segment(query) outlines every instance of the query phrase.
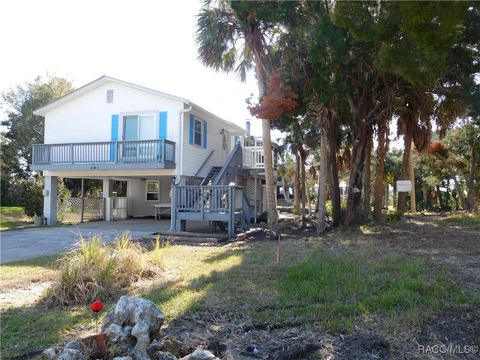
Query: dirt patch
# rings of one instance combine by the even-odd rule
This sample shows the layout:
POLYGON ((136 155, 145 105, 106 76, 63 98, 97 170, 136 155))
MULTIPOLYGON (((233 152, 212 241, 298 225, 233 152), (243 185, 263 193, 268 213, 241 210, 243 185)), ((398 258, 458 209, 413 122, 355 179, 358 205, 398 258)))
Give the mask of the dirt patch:
POLYGON ((4 309, 8 308, 26 306, 32 305, 36 303, 41 297, 45 290, 50 287, 53 282, 51 281, 44 282, 33 282, 25 285, 20 288, 14 288, 2 291, 0 295, 0 308, 4 309))
MULTIPOLYGON (((464 309, 456 307, 452 307, 444 310, 422 329, 417 338, 419 349, 428 349, 429 346, 434 352, 434 346, 442 346, 446 353, 442 354, 443 358, 450 359, 478 359, 480 356, 480 307, 472 309, 464 309), (450 346, 452 350, 446 350, 450 346)), ((443 350, 439 347, 439 351, 443 350)))
POLYGON ((357 334, 352 334, 347 336, 343 336, 336 340, 333 345, 340 359, 355 359, 359 360, 382 359, 390 359, 390 344, 384 339, 375 334, 359 333, 357 334))
POLYGON ((400 221, 384 224, 376 224, 366 231, 360 231, 362 236, 378 246, 385 246, 390 249, 410 256, 423 257, 438 263, 446 264, 451 269, 449 275, 456 285, 475 294, 480 295, 480 225, 462 226, 444 221, 444 217, 437 215, 418 215, 406 217, 400 221))

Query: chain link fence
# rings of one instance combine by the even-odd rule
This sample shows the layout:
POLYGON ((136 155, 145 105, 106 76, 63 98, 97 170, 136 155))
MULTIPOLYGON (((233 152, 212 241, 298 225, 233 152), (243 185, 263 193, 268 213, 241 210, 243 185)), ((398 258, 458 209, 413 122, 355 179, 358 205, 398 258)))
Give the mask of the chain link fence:
POLYGON ((57 215, 58 221, 65 223, 76 223, 94 220, 104 220, 105 216, 105 200, 102 198, 62 198, 58 200, 57 207, 57 215))

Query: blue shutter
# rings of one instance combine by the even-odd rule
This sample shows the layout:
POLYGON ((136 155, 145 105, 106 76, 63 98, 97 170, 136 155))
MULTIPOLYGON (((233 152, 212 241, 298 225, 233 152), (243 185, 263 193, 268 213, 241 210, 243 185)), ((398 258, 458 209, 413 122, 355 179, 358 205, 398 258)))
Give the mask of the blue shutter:
POLYGON ((203 148, 207 149, 207 123, 205 120, 203 123, 203 148))
MULTIPOLYGON (((119 123, 119 115, 117 114, 112 114, 111 119, 111 140, 114 142, 118 141, 119 123)), ((116 158, 116 144, 112 143, 110 146, 110 160, 115 162, 116 158)))
POLYGON ((190 123, 189 130, 189 144, 193 145, 194 143, 194 119, 193 115, 190 114, 190 120, 189 125, 190 123))
POLYGON ((167 112, 160 112, 159 115, 159 139, 164 140, 166 139, 167 135, 167 112))

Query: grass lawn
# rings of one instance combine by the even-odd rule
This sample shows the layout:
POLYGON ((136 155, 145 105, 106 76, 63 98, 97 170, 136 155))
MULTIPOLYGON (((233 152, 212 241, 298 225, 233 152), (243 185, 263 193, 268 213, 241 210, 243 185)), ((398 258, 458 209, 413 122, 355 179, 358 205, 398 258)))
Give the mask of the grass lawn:
POLYGON ((480 225, 480 214, 478 213, 471 213, 469 214, 454 214, 449 216, 444 219, 445 222, 464 225, 480 225))
POLYGON ((0 266, 0 293, 16 287, 22 287, 30 283, 52 280, 58 272, 54 268, 54 262, 57 257, 55 256, 45 256, 27 260, 23 260, 5 264, 0 266))
MULTIPOLYGON (((220 247, 169 246, 160 250, 165 274, 142 287, 134 287, 128 292, 151 299, 163 310, 168 321, 180 320, 188 315, 209 318, 226 314, 236 319, 231 326, 236 326, 238 320, 254 323, 277 324, 300 323, 307 327, 314 324, 330 334, 346 334, 360 329, 381 332, 383 336, 393 340, 400 334, 408 336, 416 332, 435 314, 450 306, 479 306, 478 298, 454 285, 448 276, 450 269, 445 265, 431 262, 421 257, 412 257, 372 243, 360 233, 347 231, 332 235, 325 241, 312 236, 307 242, 301 237, 282 240, 280 265, 275 262, 275 243, 270 241, 258 241, 236 246, 220 247)), ((2 310, 1 336, 3 356, 8 357, 22 354, 37 347, 41 348, 77 336, 93 329, 88 306, 44 311, 41 307, 30 306, 2 310)), ((55 275, 56 270, 51 267, 52 258, 42 258, 0 266, 2 287, 15 283, 15 273, 20 281, 35 281, 55 275)))
POLYGON ((32 219, 26 215, 25 215, 23 207, 5 206, 0 206, 0 230, 5 230, 12 229, 30 224, 32 223, 32 219))

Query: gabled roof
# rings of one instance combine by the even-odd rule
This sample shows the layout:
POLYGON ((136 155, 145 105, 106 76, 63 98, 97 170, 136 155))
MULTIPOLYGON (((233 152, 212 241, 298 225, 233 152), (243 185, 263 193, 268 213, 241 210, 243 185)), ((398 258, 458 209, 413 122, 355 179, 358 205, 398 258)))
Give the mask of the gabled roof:
POLYGON ((173 100, 182 102, 188 105, 192 105, 193 109, 202 113, 210 115, 221 121, 226 123, 230 127, 238 131, 238 130, 243 131, 241 127, 232 122, 223 119, 215 115, 187 99, 179 97, 153 89, 104 75, 97 79, 83 86, 47 105, 35 110, 33 113, 40 116, 45 116, 47 112, 84 94, 106 83, 111 82, 152 94, 161 96, 173 100))

